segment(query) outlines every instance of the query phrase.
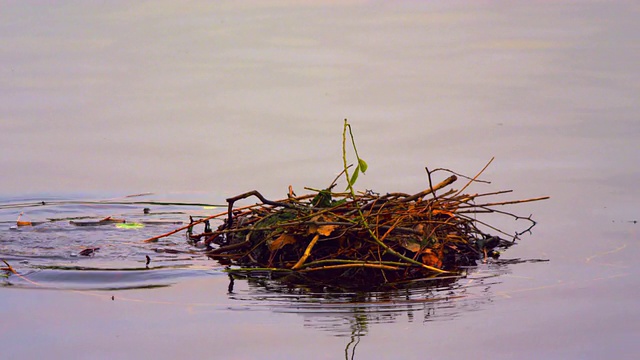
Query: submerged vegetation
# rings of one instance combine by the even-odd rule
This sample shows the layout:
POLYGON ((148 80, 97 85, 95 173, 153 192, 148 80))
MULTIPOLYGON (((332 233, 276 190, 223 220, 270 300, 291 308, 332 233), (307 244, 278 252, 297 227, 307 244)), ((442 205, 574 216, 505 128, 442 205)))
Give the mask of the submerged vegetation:
POLYGON ((354 187, 359 175, 367 171, 368 164, 359 156, 350 124, 345 119, 342 137, 343 170, 326 189, 308 189, 313 193, 297 196, 289 186, 288 198, 274 201, 267 199, 256 190, 228 198, 228 211, 195 221, 174 231, 145 240, 151 242, 183 230, 194 245, 205 245, 207 256, 229 266, 228 270, 234 275, 246 277, 274 277, 295 283, 336 285, 351 288, 369 288, 429 277, 444 277, 462 267, 475 265, 478 260, 499 256, 499 251, 509 247, 523 234, 530 231, 537 223, 530 216, 523 217, 495 208, 499 206, 547 199, 542 197, 523 200, 492 202, 483 200, 488 197, 509 193, 511 190, 477 194, 465 193, 470 184, 475 183, 491 161, 474 177, 467 177, 442 168, 431 170, 425 167, 428 186, 424 191, 412 194, 397 192, 382 194, 371 191, 357 191, 354 187), (478 219, 480 213, 502 214, 527 223, 524 229, 513 234, 509 234, 478 219), (235 201, 255 196, 261 201, 253 205, 234 208, 235 201), (355 167, 347 162, 348 139, 355 156, 355 167), (448 177, 436 184, 432 183, 432 175, 437 172, 447 173, 448 177), (466 182, 460 190, 448 188, 460 178, 465 178, 466 182), (209 219, 225 219, 217 229, 211 229, 209 219), (345 191, 336 191, 337 182, 343 175, 346 185, 345 191), (195 224, 205 223, 203 233, 194 233, 195 224))

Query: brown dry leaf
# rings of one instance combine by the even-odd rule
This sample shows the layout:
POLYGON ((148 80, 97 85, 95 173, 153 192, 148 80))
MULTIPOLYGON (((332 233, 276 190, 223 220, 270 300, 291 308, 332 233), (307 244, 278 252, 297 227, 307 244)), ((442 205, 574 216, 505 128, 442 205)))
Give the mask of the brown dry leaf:
POLYGON ((445 215, 449 217, 455 217, 455 215, 453 212, 445 210, 435 209, 433 211, 432 209, 432 214, 435 215, 445 215))
POLYGON ((339 225, 322 225, 318 227, 317 226, 316 232, 321 235, 325 236, 329 236, 338 226, 339 225))
MULTIPOLYGON (((312 235, 316 234, 318 229, 318 225, 311 223, 308 228, 307 233, 308 235, 312 235)), ((315 222, 322 221, 322 217, 319 215, 315 216, 310 219, 311 222, 315 222)))
POLYGON ((315 224, 309 224, 309 226, 306 234, 308 235, 312 235, 317 233, 318 226, 315 224))
POLYGON ((400 239, 399 241, 401 246, 407 250, 408 250, 415 253, 420 251, 421 247, 422 246, 418 243, 409 239, 400 239))
MULTIPOLYGON (((324 236, 329 236, 339 225, 325 225, 309 224, 309 227, 307 231, 307 235, 313 235, 318 234, 324 236)), ((331 221, 331 219, 327 217, 322 216, 321 214, 310 219, 310 221, 315 222, 324 222, 331 221)))
POLYGON ((278 250, 288 244, 292 244, 296 242, 296 240, 294 236, 290 234, 283 233, 277 238, 272 241, 268 244, 269 250, 272 251, 278 250))
POLYGON ((425 265, 433 267, 440 268, 442 267, 442 259, 435 252, 430 249, 425 249, 427 250, 424 250, 421 256, 422 256, 422 261, 425 265))

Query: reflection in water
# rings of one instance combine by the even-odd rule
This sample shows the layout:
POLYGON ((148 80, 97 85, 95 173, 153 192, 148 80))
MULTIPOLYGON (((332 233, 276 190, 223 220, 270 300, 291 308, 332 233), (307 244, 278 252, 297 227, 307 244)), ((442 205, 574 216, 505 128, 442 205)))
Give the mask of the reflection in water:
POLYGON ((366 335, 370 324, 399 322, 405 320, 409 322, 419 321, 424 322, 456 318, 462 313, 479 309, 483 305, 491 301, 491 285, 499 282, 496 277, 509 272, 508 267, 498 263, 493 263, 474 268, 466 268, 460 276, 412 281, 392 290, 366 292, 362 291, 348 292, 337 292, 332 289, 287 284, 280 281, 267 278, 249 278, 241 282, 231 279, 229 290, 229 298, 242 304, 239 308, 250 310, 256 310, 266 308, 274 312, 297 313, 304 317, 304 326, 327 331, 337 336, 366 335))
POLYGON ((464 269, 460 275, 446 278, 425 279, 409 282, 391 290, 367 292, 361 291, 349 292, 336 290, 332 288, 322 288, 289 284, 267 277, 238 279, 236 275, 230 277, 228 298, 241 303, 231 308, 245 311, 258 310, 267 310, 278 313, 294 313, 303 316, 303 327, 329 332, 335 336, 346 338, 344 353, 345 359, 354 359, 357 347, 362 337, 367 335, 371 326, 376 324, 410 322, 427 322, 456 319, 466 313, 479 310, 492 303, 494 295, 491 290, 492 285, 499 283, 499 276, 510 273, 508 265, 516 261, 494 261, 494 262, 464 269))

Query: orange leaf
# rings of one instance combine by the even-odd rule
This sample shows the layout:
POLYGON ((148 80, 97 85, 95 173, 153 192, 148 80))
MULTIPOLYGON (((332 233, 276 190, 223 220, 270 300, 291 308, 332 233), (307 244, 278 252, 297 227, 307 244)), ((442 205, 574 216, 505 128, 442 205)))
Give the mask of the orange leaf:
POLYGON ((337 225, 322 225, 317 228, 317 233, 324 236, 328 236, 339 226, 337 225))
POLYGON ((427 249, 423 251, 422 256, 422 261, 425 265, 433 267, 440 268, 442 267, 442 260, 437 256, 438 255, 429 249, 427 249))
MULTIPOLYGON (((318 235, 329 236, 339 225, 316 225, 318 224, 310 224, 308 229, 307 234, 311 235, 320 234, 318 235)), ((310 219, 311 221, 316 222, 320 222, 331 221, 331 218, 325 218, 321 214, 310 219)))
POLYGON ((444 210, 435 209, 431 211, 433 215, 437 215, 441 214, 446 215, 450 217, 454 217, 456 215, 452 212, 444 210))
POLYGON ((269 250, 272 251, 278 250, 288 244, 292 244, 296 242, 296 240, 294 236, 293 235, 284 233, 277 238, 272 241, 268 244, 269 250))

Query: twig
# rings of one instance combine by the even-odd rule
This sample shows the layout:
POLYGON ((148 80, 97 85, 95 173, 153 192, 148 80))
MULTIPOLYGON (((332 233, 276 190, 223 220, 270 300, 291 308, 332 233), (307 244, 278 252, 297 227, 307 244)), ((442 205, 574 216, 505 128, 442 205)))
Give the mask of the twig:
POLYGON ((401 199, 400 202, 408 202, 416 200, 422 198, 427 195, 431 193, 441 189, 451 184, 457 180, 456 175, 452 175, 435 186, 418 193, 408 197, 401 199))
POLYGON ((304 253, 297 263, 292 267, 292 270, 296 270, 302 267, 302 266, 307 259, 310 255, 311 251, 317 242, 319 238, 320 234, 316 234, 307 247, 304 252, 304 253))
POLYGON ((6 265, 6 267, 0 268, 0 270, 5 271, 11 272, 12 273, 16 275, 18 274, 14 268, 6 261, 3 258, 2 262, 6 265))
POLYGON ((486 165, 469 181, 464 187, 459 190, 457 194, 459 194, 463 192, 470 184, 478 180, 476 179, 485 171, 495 158, 496 157, 492 157, 486 165))
POLYGON ((306 272, 326 270, 336 269, 353 268, 370 268, 386 270, 393 270, 395 271, 400 270, 400 267, 384 265, 379 264, 367 263, 354 263, 350 264, 346 264, 330 265, 317 268, 306 268, 298 271, 302 272, 306 272))
POLYGON ((296 209, 299 207, 292 204, 276 201, 272 201, 265 198, 256 190, 253 190, 227 199, 226 200, 228 203, 228 217, 226 227, 231 227, 233 223, 233 205, 235 201, 254 196, 258 197, 262 203, 274 206, 296 209))
POLYGON ((540 197, 521 200, 516 200, 500 202, 480 204, 476 204, 462 205, 459 207, 460 209, 473 208, 485 208, 491 206, 498 206, 523 203, 545 200, 546 200, 550 198, 549 196, 543 196, 545 197, 540 197))

